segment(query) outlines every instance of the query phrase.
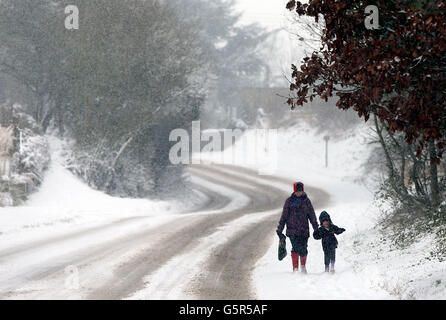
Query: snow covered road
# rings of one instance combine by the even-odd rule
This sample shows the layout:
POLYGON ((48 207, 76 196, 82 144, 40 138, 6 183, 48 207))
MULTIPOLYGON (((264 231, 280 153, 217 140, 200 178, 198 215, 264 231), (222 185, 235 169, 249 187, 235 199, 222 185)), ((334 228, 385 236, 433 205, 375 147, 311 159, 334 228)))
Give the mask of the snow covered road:
MULTIPOLYGON (((254 170, 242 167, 213 164, 191 166, 188 170, 191 186, 195 191, 190 194, 191 201, 187 204, 176 204, 143 200, 113 198, 91 189, 82 183, 62 166, 55 149, 53 163, 40 190, 22 207, 0 209, 0 299, 256 299, 359 299, 390 298, 387 294, 369 282, 379 275, 358 275, 351 260, 347 259, 341 250, 338 261, 339 273, 332 277, 321 274, 322 253, 319 242, 309 239, 309 275, 292 274, 289 257, 280 263, 277 259, 277 238, 275 230, 285 200, 289 195, 293 180, 274 176, 261 176, 254 170)), ((325 208, 345 215, 336 215, 337 220, 351 232, 355 232, 358 214, 350 215, 351 211, 364 210, 356 185, 341 183, 324 175, 324 185, 331 194, 306 184, 306 190, 317 212, 325 208), (332 201, 337 189, 343 191, 332 201), (339 203, 340 199, 351 199, 345 203, 339 203)), ((292 167, 300 170, 298 175, 311 182, 319 181, 317 175, 304 178, 315 169, 301 171, 311 161, 292 167)), ((51 146, 61 149, 56 140, 52 142, 51 146)))
MULTIPOLYGON (((255 298, 251 277, 255 263, 269 248, 282 203, 287 194, 247 169, 212 165, 190 167, 191 181, 198 191, 208 197, 199 211, 154 215, 150 214, 126 217, 107 223, 84 228, 80 227, 62 234, 46 235, 38 234, 24 242, 11 244, 0 249, 0 297, 4 299, 49 299, 76 299, 169 298, 255 298), (74 268, 78 274, 80 286, 74 289, 67 286, 67 266, 70 271, 74 268)), ((66 175, 64 179, 67 187, 78 180, 58 167, 55 176, 66 175)), ((50 174, 47 184, 53 184, 50 174)), ((41 193, 50 186, 43 185, 41 193)), ((37 194, 35 198, 47 198, 37 194)))
MULTIPOLYGON (((63 235, 48 237, 0 250, 0 298, 5 299, 169 299, 180 298, 203 299, 258 299, 258 289, 264 282, 257 280, 259 271, 254 269, 261 258, 275 260, 276 251, 270 248, 276 237, 274 231, 291 182, 285 178, 258 176, 255 171, 240 167, 216 165, 201 165, 190 167, 191 181, 199 191, 207 197, 203 207, 198 211, 169 214, 130 217, 102 225, 70 232, 63 235), (79 288, 74 288, 67 286, 67 267, 78 272, 79 288)), ((352 275, 340 275, 337 281, 330 279, 321 280, 311 269, 307 278, 290 273, 287 259, 280 266, 288 271, 272 274, 264 270, 267 277, 279 284, 287 277, 294 277, 281 285, 292 285, 302 294, 301 298, 360 298, 365 286, 359 282, 339 290, 339 281, 352 280, 352 275)), ((317 209, 329 205, 329 195, 308 185, 307 191, 317 209)), ((267 298, 281 298, 275 293, 267 298)))

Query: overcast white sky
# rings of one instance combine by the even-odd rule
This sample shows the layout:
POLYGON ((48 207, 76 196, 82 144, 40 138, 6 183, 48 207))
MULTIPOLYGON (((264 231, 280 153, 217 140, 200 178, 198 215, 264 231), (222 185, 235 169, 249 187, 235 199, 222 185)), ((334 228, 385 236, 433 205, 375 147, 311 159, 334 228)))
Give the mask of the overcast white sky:
POLYGON ((286 4, 289 0, 237 0, 238 2, 236 9, 243 12, 243 20, 248 23, 257 22, 267 27, 274 28, 280 28, 284 26, 284 14, 286 10, 286 4))

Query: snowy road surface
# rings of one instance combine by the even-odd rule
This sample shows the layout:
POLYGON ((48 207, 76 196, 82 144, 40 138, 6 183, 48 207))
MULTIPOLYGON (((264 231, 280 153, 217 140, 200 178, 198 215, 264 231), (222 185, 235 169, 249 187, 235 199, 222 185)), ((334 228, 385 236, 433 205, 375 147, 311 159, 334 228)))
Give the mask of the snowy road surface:
MULTIPOLYGON (((190 168, 191 181, 199 192, 205 194, 208 199, 200 210, 188 213, 169 214, 164 217, 140 216, 130 217, 102 225, 78 230, 55 236, 50 235, 11 246, 0 250, 0 298, 62 299, 71 298, 77 299, 170 298, 233 299, 256 298, 252 281, 252 272, 258 259, 266 253, 275 235, 274 231, 284 200, 288 194, 273 185, 279 183, 290 185, 290 181, 277 178, 257 176, 256 172, 234 167, 200 165, 190 168), (78 273, 79 288, 67 286, 67 267, 75 267, 78 273)), ((321 205, 327 203, 329 197, 321 191, 309 187, 308 191, 315 203, 321 205)))
MULTIPOLYGON (((300 292, 299 298, 366 298, 387 297, 380 292, 371 289, 348 267, 338 276, 327 279, 320 278, 320 266, 314 262, 316 253, 310 259, 310 273, 305 279, 299 274, 291 274, 288 259, 271 267, 271 261, 276 261, 275 230, 283 205, 293 181, 279 177, 259 176, 256 171, 240 167, 217 165, 202 165, 189 167, 190 182, 196 191, 190 196, 201 200, 201 205, 193 210, 164 208, 163 204, 158 205, 138 200, 113 198, 90 189, 62 167, 56 158, 40 190, 24 208, 2 209, 2 229, 0 233, 0 299, 169 299, 180 298, 203 299, 253 299, 257 298, 286 299, 294 296, 281 296, 280 292, 300 292), (108 219, 90 221, 91 217, 102 217, 110 212, 108 219), (35 216, 47 219, 43 221, 28 222, 35 216)), ((330 203, 330 196, 322 190, 306 185, 306 189, 316 209, 326 208, 330 203)), ((310 240, 311 254, 318 242, 310 240)), ((341 265, 349 265, 344 260, 341 265)))

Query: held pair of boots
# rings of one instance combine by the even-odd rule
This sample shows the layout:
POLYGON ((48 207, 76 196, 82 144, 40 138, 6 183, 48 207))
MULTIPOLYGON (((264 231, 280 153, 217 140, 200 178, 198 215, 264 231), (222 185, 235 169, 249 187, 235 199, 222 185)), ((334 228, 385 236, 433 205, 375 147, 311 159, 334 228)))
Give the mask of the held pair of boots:
POLYGON ((301 272, 305 274, 307 273, 306 266, 306 264, 307 256, 304 257, 299 257, 299 254, 294 252, 291 253, 293 268, 293 272, 297 272, 299 269, 299 258, 300 258, 301 268, 301 272))

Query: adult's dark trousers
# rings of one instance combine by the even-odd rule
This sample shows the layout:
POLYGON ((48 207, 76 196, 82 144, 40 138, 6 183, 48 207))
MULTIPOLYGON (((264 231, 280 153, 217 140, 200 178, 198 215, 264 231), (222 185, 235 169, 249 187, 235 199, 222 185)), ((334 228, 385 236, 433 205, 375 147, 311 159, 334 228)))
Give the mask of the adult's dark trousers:
POLYGON ((293 236, 289 236, 292 246, 292 252, 297 253, 302 257, 306 257, 308 254, 308 249, 307 251, 309 237, 296 236, 292 235, 293 236))

